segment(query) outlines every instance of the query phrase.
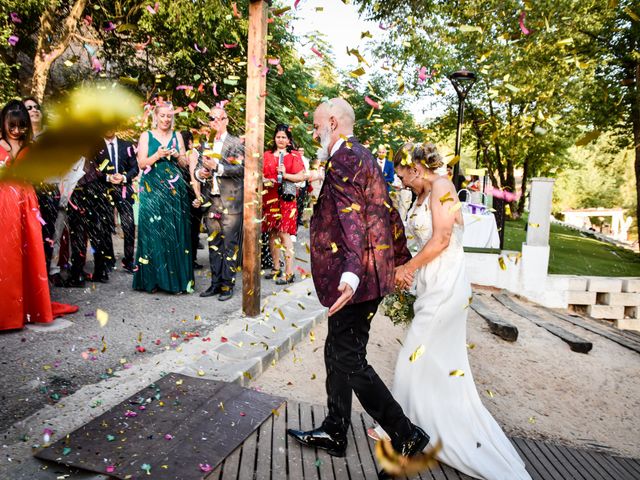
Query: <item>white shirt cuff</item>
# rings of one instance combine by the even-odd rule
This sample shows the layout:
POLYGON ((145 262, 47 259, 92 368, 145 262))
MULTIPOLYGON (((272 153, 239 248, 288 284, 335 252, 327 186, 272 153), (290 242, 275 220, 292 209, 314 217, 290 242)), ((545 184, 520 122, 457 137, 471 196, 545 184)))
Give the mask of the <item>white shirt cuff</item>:
POLYGON ((352 289, 354 293, 355 293, 358 287, 360 280, 358 276, 351 272, 343 272, 340 279, 340 283, 344 282, 348 284, 352 289))

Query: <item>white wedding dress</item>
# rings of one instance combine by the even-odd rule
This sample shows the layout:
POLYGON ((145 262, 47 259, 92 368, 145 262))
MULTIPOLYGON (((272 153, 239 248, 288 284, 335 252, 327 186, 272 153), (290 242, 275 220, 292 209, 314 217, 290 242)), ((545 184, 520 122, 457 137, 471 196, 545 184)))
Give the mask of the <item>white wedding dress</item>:
MULTIPOLYGON (((436 258, 416 272, 415 279, 417 300, 414 305, 415 314, 397 361, 393 389, 393 394, 410 420, 425 430, 431 437, 431 447, 441 440, 443 448, 437 457, 440 461, 472 477, 490 480, 507 480, 530 479, 523 462, 502 430, 482 403, 475 386, 467 355, 466 336, 466 324, 471 293, 470 284, 466 277, 463 247, 463 226, 455 223, 449 246, 436 258), (410 357, 420 348, 421 354, 411 362, 410 357)), ((432 236, 432 220, 428 196, 421 206, 415 203, 408 212, 407 229, 420 250, 432 236)))

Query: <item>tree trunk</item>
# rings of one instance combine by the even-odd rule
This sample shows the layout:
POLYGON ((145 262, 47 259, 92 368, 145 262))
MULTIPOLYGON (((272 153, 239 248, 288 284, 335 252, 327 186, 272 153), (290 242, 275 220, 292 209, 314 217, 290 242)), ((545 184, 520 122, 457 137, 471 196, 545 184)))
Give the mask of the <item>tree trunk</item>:
POLYGON ((520 218, 524 212, 525 202, 526 204, 525 198, 527 190, 527 184, 530 173, 530 160, 528 155, 524 158, 523 171, 523 175, 521 185, 521 196, 518 202, 517 209, 517 213, 520 218))
POLYGON ((68 15, 60 26, 60 21, 57 17, 57 11, 58 1, 50 0, 41 17, 34 63, 34 68, 31 85, 31 93, 39 102, 43 101, 50 69, 53 62, 65 52, 77 30, 79 20, 86 7, 87 0, 76 0, 68 15), (59 34, 55 31, 60 28, 59 34), (50 41, 55 38, 55 42, 50 41))
POLYGON ((631 88, 633 89, 631 95, 632 100, 631 105, 631 112, 633 128, 633 132, 635 156, 634 166, 636 179, 636 194, 637 198, 636 215, 636 223, 638 235, 640 240, 640 62, 637 62, 635 66, 635 84, 631 88))

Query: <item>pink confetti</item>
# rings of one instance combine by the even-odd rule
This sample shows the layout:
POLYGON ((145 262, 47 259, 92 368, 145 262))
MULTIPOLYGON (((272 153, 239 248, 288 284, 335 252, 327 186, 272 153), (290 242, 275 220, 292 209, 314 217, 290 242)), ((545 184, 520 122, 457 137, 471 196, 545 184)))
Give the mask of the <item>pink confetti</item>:
POLYGON ((14 46, 18 43, 19 39, 19 37, 15 35, 11 35, 8 39, 8 43, 12 46, 14 46))
POLYGON ((96 73, 102 71, 102 65, 98 58, 94 56, 91 60, 92 62, 92 67, 96 73))
POLYGON ((86 15, 83 19, 83 22, 88 26, 90 26, 92 23, 92 17, 90 15, 86 15))
POLYGON ((11 21, 15 24, 19 24, 23 22, 22 21, 18 14, 16 12, 12 12, 10 13, 10 17, 11 21))
POLYGON ((194 42, 194 49, 199 53, 203 53, 203 54, 207 52, 207 48, 205 47, 204 49, 200 49, 196 42, 195 44, 194 42))
POLYGON ((383 30, 387 30, 392 26, 390 25, 391 26, 386 26, 386 27, 381 23, 379 23, 379 28, 383 30))
POLYGON ((192 90, 194 87, 191 85, 178 85, 176 88, 176 90, 192 90))
POLYGON ((228 342, 228 339, 227 338, 223 336, 222 338, 221 336, 221 342, 224 343, 228 342))
POLYGON ((218 96, 217 85, 214 81, 212 89, 213 91, 214 96, 218 96))
POLYGON ((485 191, 486 194, 491 195, 496 198, 502 199, 508 202, 516 201, 521 197, 520 193, 513 193, 505 190, 501 190, 496 188, 491 187, 487 187, 485 191))
POLYGON ((300 0, 295 0, 294 4, 294 8, 298 9, 297 8, 300 2, 300 0))
POLYGON ((71 200, 71 198, 68 199, 68 204, 71 205, 72 208, 74 208, 74 210, 78 210, 78 208, 71 200))
POLYGON ((268 67, 264 67, 261 73, 261 76, 264 77, 266 76, 269 70, 269 68, 268 67))
POLYGON ((113 465, 109 465, 107 466, 106 467, 106 473, 113 473, 115 471, 116 467, 113 465))
POLYGON ((308 111, 304 111, 303 114, 306 119, 309 115, 309 112, 308 111))
POLYGON ((155 9, 149 5, 148 6, 147 4, 146 9, 151 15, 155 15, 157 13, 156 9, 155 9))
POLYGON ((242 18, 242 17, 237 8, 237 6, 236 2, 232 2, 233 13, 234 17, 238 18, 242 18))
POLYGON ((104 31, 108 32, 112 31, 116 29, 116 27, 113 22, 109 21, 107 24, 108 25, 104 27, 104 31))
POLYGON ((271 58, 267 60, 270 65, 279 65, 280 63, 280 59, 278 58, 271 58))
POLYGON ((127 195, 127 190, 126 186, 122 186, 122 198, 125 199, 126 199, 127 195))
POLYGON ((365 96, 365 102, 375 109, 381 109, 380 104, 375 101, 368 96, 365 96))
POLYGON ((166 433, 168 434, 165 434, 164 439, 167 440, 172 440, 174 437, 170 434, 166 433))
POLYGON ((174 183, 180 179, 180 175, 178 174, 172 179, 167 181, 171 186, 173 189, 173 183, 174 183))
POLYGON ((525 27, 524 22, 526 16, 526 12, 524 11, 522 11, 519 18, 519 25, 521 30, 524 35, 528 35, 532 32, 525 27))
POLYGON ((224 47, 228 49, 230 49, 234 48, 238 46, 238 44, 236 43, 231 44, 223 43, 224 47))
POLYGON ((199 464, 200 470, 203 472, 211 472, 213 469, 213 467, 208 464, 199 464))
POLYGON ((36 213, 36 217, 37 219, 43 226, 46 225, 46 221, 42 218, 40 210, 34 209, 36 213))
POLYGON ((311 51, 315 54, 320 58, 323 58, 323 54, 315 47, 311 47, 311 51))
MULTIPOLYGON (((143 172, 145 174, 149 173, 151 170, 151 165, 148 165, 143 172)), ((142 191, 143 190, 142 186, 140 191, 142 191)))
POLYGON ((129 418, 136 417, 138 416, 138 413, 130 410, 127 410, 124 415, 129 418))
POLYGON ((419 79, 419 83, 423 83, 428 77, 426 72, 427 70, 425 66, 423 66, 419 71, 418 77, 419 79))

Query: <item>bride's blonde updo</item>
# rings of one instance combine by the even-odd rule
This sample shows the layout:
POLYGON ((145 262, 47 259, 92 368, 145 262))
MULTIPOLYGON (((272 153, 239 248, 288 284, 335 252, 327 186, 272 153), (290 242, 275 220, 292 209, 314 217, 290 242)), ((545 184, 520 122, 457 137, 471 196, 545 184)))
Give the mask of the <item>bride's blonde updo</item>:
POLYGON ((429 170, 436 170, 444 165, 442 158, 434 144, 429 143, 415 145, 412 155, 412 159, 414 163, 419 163, 429 170))
POLYGON ((407 142, 395 154, 393 162, 396 168, 403 166, 412 167, 416 164, 420 164, 424 167, 430 170, 435 170, 445 165, 436 147, 433 143, 417 143, 407 142))

